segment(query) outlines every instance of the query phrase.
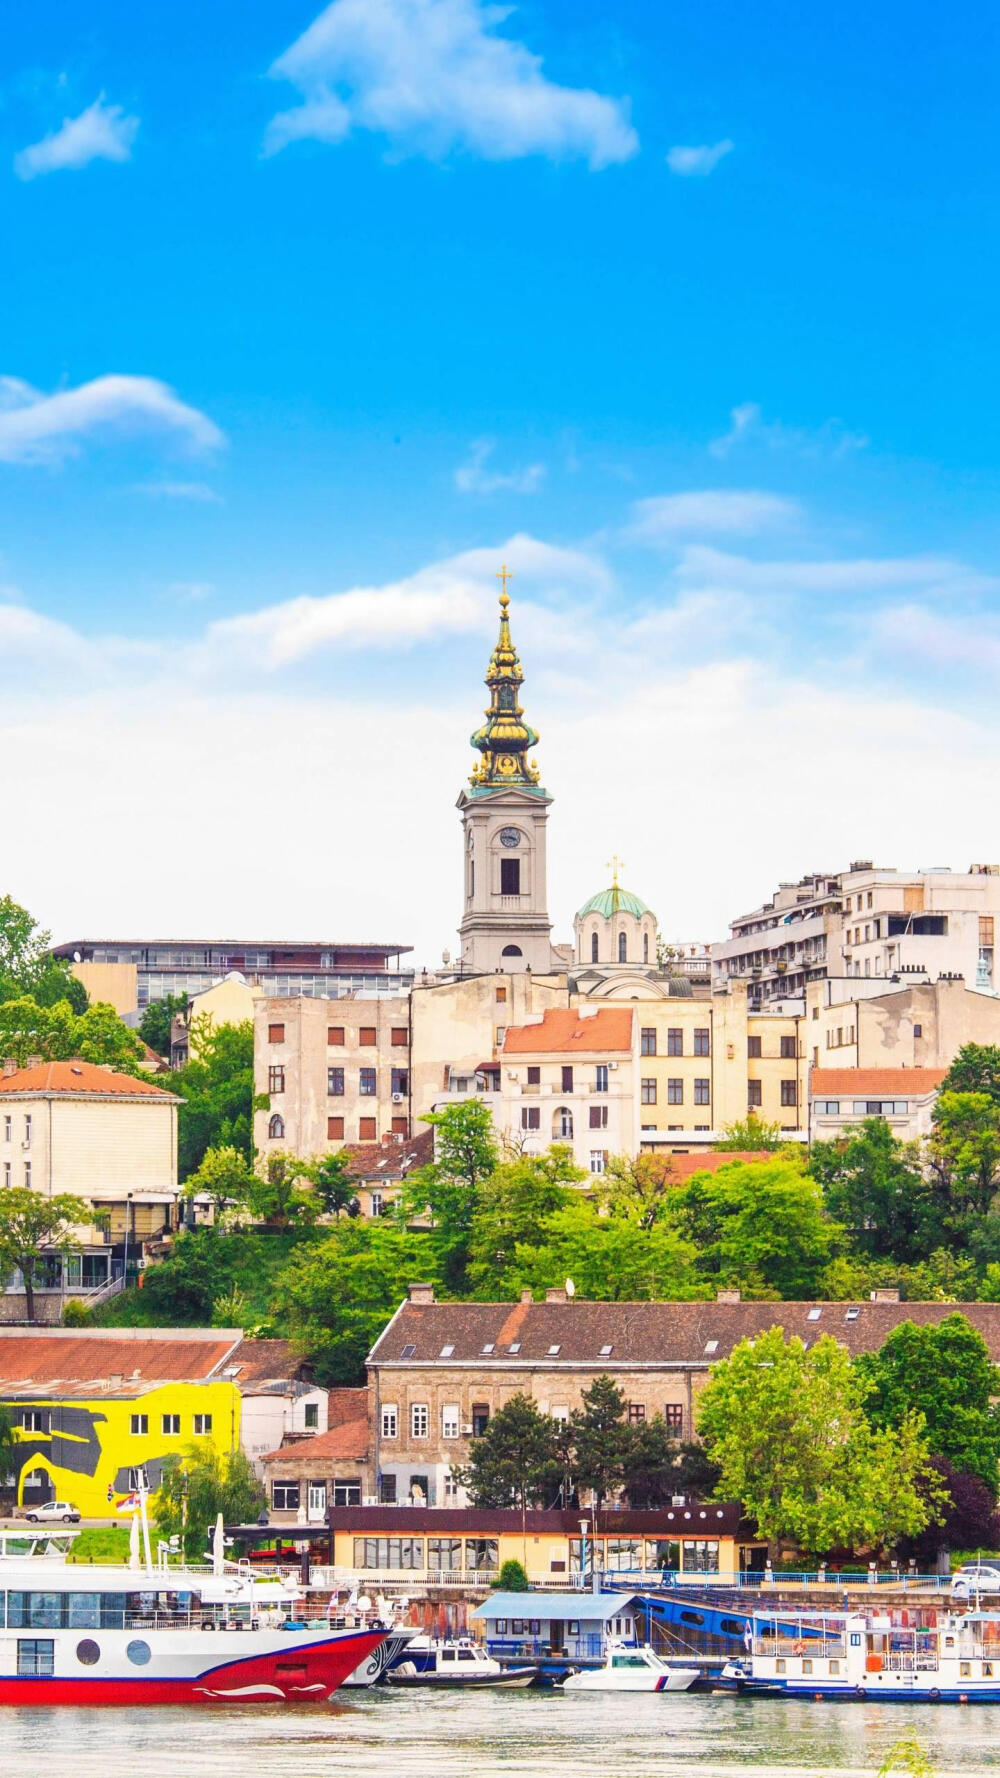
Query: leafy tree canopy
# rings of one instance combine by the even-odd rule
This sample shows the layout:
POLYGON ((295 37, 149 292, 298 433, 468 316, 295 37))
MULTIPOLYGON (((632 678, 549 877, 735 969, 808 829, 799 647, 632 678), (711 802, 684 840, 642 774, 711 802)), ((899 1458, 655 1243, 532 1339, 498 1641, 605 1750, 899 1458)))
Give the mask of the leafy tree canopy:
POLYGON ((152 1516, 160 1538, 181 1537, 186 1559, 200 1562, 210 1557, 211 1537, 220 1511, 226 1524, 247 1524, 256 1520, 266 1498, 246 1455, 238 1449, 227 1454, 220 1453, 213 1444, 202 1442, 164 1460, 162 1484, 151 1500, 152 1516))
POLYGON ((496 1170, 499 1158, 489 1107, 475 1097, 426 1116, 425 1121, 435 1129, 435 1157, 430 1164, 411 1173, 404 1182, 395 1211, 403 1222, 430 1219, 442 1274, 449 1288, 461 1292, 466 1290, 470 1235, 482 1188, 496 1170))
POLYGON ((835 1546, 885 1548, 923 1531, 945 1494, 932 1471, 921 1415, 908 1412, 893 1430, 874 1428, 864 1414, 865 1382, 838 1341, 824 1334, 810 1349, 775 1326, 757 1339, 740 1341, 728 1359, 716 1365, 698 1403, 698 1427, 720 1472, 716 1498, 741 1499, 765 1538, 775 1544, 788 1538, 813 1557, 835 1546))
POLYGON ((406 1294, 409 1282, 418 1279, 439 1283, 434 1270, 436 1257, 427 1236, 396 1227, 385 1220, 370 1222, 349 1219, 336 1225, 325 1240, 299 1248, 274 1282, 273 1312, 310 1362, 317 1380, 324 1385, 359 1385, 365 1382, 365 1358, 395 1307, 406 1294))
POLYGON ((822 1185, 825 1204, 830 1216, 848 1226, 853 1244, 859 1253, 908 1261, 926 1256, 936 1244, 941 1228, 939 1201, 921 1165, 919 1145, 899 1142, 884 1119, 873 1117, 865 1120, 843 1140, 812 1143, 808 1170, 822 1185))
POLYGON ((953 1219, 971 1215, 984 1218, 992 1208, 1000 1185, 1000 1104, 987 1093, 941 1091, 935 1105, 933 1129, 928 1144, 928 1155, 946 1208, 953 1219))
POLYGON ((168 994, 162 999, 149 1003, 144 1011, 138 1027, 139 1034, 144 1042, 161 1057, 169 1059, 171 1051, 171 1031, 173 1017, 187 1010, 188 998, 186 992, 179 995, 168 994))
POLYGON ((20 1271, 24 1282, 27 1320, 34 1321, 34 1292, 38 1274, 46 1253, 71 1251, 78 1244, 74 1238, 74 1228, 94 1222, 93 1211, 79 1198, 69 1194, 58 1194, 49 1198, 26 1187, 9 1187, 0 1194, 0 1276, 6 1284, 15 1271, 20 1271))
POLYGON ((746 1118, 725 1126, 722 1137, 714 1146, 719 1151, 753 1153, 770 1151, 774 1152, 788 1146, 786 1137, 779 1124, 767 1122, 750 1112, 746 1118))
POLYGON ((252 1155, 253 1063, 253 1021, 215 1025, 209 1015, 201 1015, 191 1028, 196 1034, 197 1054, 171 1077, 174 1089, 184 1100, 179 1109, 178 1151, 179 1177, 182 1183, 197 1169, 208 1147, 233 1146, 250 1161, 252 1155))
POLYGON ((231 1145, 208 1148, 203 1156, 199 1166, 187 1179, 183 1188, 183 1195, 189 1200, 202 1195, 209 1197, 213 1205, 216 1222, 220 1222, 226 1214, 246 1208, 258 1183, 245 1155, 231 1145))
POLYGON ((802 1299, 815 1297, 823 1269, 843 1231, 825 1214, 818 1185, 802 1168, 801 1158, 784 1154, 762 1163, 731 1162, 714 1173, 695 1174, 677 1194, 677 1227, 699 1250, 702 1273, 725 1284, 737 1285, 748 1294, 802 1299))
POLYGON ((959 1049, 941 1085, 940 1093, 964 1093, 985 1094, 1000 1106, 1000 1046, 967 1043, 959 1049))
POLYGON ((476 1297, 488 1300, 506 1299, 520 1290, 518 1248, 542 1241, 549 1218, 573 1201, 567 1186, 585 1177, 574 1164, 569 1149, 557 1145, 540 1157, 522 1156, 499 1166, 480 1186, 469 1238, 469 1278, 476 1297))
POLYGON ((929 1449, 934 1456, 947 1459, 955 1468, 978 1476, 995 1498, 1000 1489, 1000 1421, 992 1402, 1000 1390, 1000 1373, 991 1359, 984 1339, 962 1314, 955 1313, 935 1325, 904 1322, 892 1330, 879 1350, 859 1357, 855 1366, 867 1385, 865 1412, 872 1426, 898 1428, 909 1414, 923 1414, 929 1449))
POLYGON ((134 1075, 140 1074, 144 1056, 143 1047, 135 1033, 125 1026, 112 1007, 103 1003, 92 1004, 81 1014, 75 1014, 69 999, 62 999, 49 1006, 42 1006, 36 999, 23 995, 0 1001, 0 1056, 11 1060, 19 1067, 25 1067, 35 1058, 46 1060, 69 1060, 78 1058, 134 1075))
POLYGON ((659 1221, 648 1229, 629 1216, 603 1215, 590 1199, 572 1192, 567 1201, 543 1220, 532 1239, 518 1241, 506 1274, 511 1295, 529 1287, 534 1292, 561 1284, 569 1276, 581 1296, 589 1300, 636 1301, 658 1299, 686 1300, 714 1294, 698 1275, 696 1250, 674 1229, 659 1221))
POLYGON ((679 1182, 671 1167, 671 1157, 651 1154, 640 1154, 634 1157, 618 1155, 609 1158, 605 1172, 596 1182, 596 1194, 602 1208, 618 1221, 630 1222, 643 1229, 651 1229, 667 1218, 679 1182))
POLYGON ((40 927, 27 910, 7 895, 0 897, 0 1001, 28 998, 48 1008, 66 1000, 75 1014, 84 1013, 88 1004, 87 992, 65 962, 47 955, 52 935, 40 927))
POLYGON ((249 1201, 254 1217, 279 1229, 294 1224, 314 1224, 323 1209, 312 1184, 313 1163, 285 1151, 276 1151, 266 1156, 260 1169, 250 1177, 249 1201))
POLYGON ((521 1393, 512 1396, 491 1418, 482 1435, 472 1441, 468 1464, 453 1472, 476 1507, 520 1507, 523 1515, 528 1505, 548 1504, 558 1491, 560 1475, 558 1428, 554 1420, 540 1412, 534 1399, 521 1393))
POLYGON ((322 1157, 311 1165, 310 1176, 318 1200, 325 1214, 339 1217, 343 1211, 352 1216, 359 1214, 360 1206, 357 1196, 357 1183, 349 1174, 347 1161, 342 1152, 333 1152, 322 1157))

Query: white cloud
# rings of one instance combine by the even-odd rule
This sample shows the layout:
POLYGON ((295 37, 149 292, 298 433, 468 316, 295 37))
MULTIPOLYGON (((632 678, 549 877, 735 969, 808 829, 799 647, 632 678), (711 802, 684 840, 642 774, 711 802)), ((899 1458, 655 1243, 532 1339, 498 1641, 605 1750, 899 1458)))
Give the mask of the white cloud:
POLYGON ((97 159, 119 162, 128 161, 139 124, 139 118, 125 114, 121 106, 105 106, 103 93, 96 102, 76 117, 64 119, 60 129, 21 151, 14 158, 15 173, 24 182, 57 170, 77 170, 97 159))
POLYGON ((134 484, 130 491, 168 500, 175 500, 209 504, 223 504, 222 496, 204 482, 184 482, 164 480, 134 484))
POLYGON ((729 431, 709 444, 709 452, 716 457, 725 457, 735 448, 749 442, 756 442, 773 449, 789 450, 804 456, 825 456, 840 457, 866 447, 870 441, 866 435, 849 432, 836 417, 829 419, 813 430, 785 426, 780 422, 766 422, 759 403, 749 402, 731 408, 729 431))
POLYGON ((472 445, 468 462, 456 469, 454 479, 459 492, 488 494, 501 491, 528 494, 538 492, 545 480, 547 472, 544 463, 536 463, 504 473, 489 469, 487 465, 495 447, 492 440, 482 439, 472 445))
POLYGON ((1000 591, 1000 582, 970 569, 949 557, 847 558, 828 560, 756 560, 723 552, 704 545, 686 546, 675 572, 679 583, 752 594, 873 593, 915 588, 951 596, 1000 591))
POLYGON ((671 171, 683 177, 706 176, 711 173, 721 160, 733 150, 734 144, 730 139, 724 139, 713 145, 687 146, 675 146, 670 149, 666 158, 671 171))
POLYGON ((78 450, 80 441, 105 430, 166 432, 182 440, 188 447, 202 452, 223 444, 223 435, 208 417, 184 403, 163 383, 145 376, 104 375, 78 387, 46 395, 17 378, 0 376, 0 462, 55 463, 78 450))
POLYGON ((511 9, 474 0, 334 0, 272 66, 271 74, 298 87, 303 103, 273 118, 264 145, 268 154, 302 138, 338 144, 356 127, 385 136, 395 152, 419 154, 438 160, 457 150, 500 161, 539 153, 553 160, 584 158, 594 170, 629 159, 639 148, 624 103, 589 90, 559 86, 543 76, 541 60, 523 44, 496 32, 511 9))
POLYGON ((762 491, 706 489, 642 499, 633 503, 626 535, 637 541, 653 543, 673 541, 678 535, 725 533, 753 534, 792 523, 802 515, 798 502, 762 491))

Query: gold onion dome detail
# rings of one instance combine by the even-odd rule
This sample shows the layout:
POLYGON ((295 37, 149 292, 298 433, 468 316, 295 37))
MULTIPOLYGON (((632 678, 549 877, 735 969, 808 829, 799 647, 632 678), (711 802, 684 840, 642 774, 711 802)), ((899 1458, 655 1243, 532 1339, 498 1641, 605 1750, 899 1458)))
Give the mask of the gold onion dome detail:
POLYGON ((483 757, 470 777, 470 784, 478 789, 516 785, 536 787, 539 783, 539 769, 527 759, 527 752, 537 744, 539 736, 523 719, 523 711, 519 701, 519 690, 524 678, 519 658, 511 638, 509 623, 509 598, 506 588, 509 572, 505 566, 497 577, 501 582, 499 635, 488 665, 485 681, 491 692, 490 704, 485 712, 486 722, 471 737, 471 743, 483 757))

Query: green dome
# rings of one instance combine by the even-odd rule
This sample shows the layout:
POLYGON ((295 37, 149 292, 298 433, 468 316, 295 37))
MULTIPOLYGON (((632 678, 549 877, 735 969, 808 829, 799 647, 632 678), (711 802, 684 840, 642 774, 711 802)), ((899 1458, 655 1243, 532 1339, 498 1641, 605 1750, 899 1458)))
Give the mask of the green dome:
POLYGON ((650 911, 638 896, 616 884, 594 896, 578 910, 577 918, 582 918, 591 913, 598 913, 604 918, 612 918, 616 913, 625 912, 639 919, 650 911))

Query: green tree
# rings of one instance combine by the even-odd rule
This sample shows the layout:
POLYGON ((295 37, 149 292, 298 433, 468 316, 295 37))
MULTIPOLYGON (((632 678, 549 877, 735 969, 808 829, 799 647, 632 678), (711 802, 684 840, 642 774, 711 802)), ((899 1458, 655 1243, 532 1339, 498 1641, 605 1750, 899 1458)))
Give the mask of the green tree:
POLYGON ((468 1463, 452 1471, 459 1485, 466 1489, 474 1506, 499 1508, 517 1506, 520 1510, 526 1558, 526 1513, 529 1504, 547 1504, 558 1486, 560 1474, 557 1425, 549 1416, 541 1414, 533 1398, 518 1392, 491 1417, 482 1435, 472 1440, 468 1463))
POLYGON ((819 1188, 796 1156, 782 1155, 763 1162, 730 1162, 713 1173, 696 1173, 676 1197, 676 1221, 680 1232, 700 1250, 702 1274, 723 1284, 739 1285, 747 1293, 797 1299, 814 1298, 820 1277, 842 1230, 825 1215, 819 1188))
POLYGON ((183 1196, 189 1201, 200 1195, 209 1197, 213 1205, 216 1223, 220 1224, 228 1212, 247 1208, 258 1182, 245 1156, 233 1146, 211 1147, 206 1151, 198 1168, 184 1183, 183 1196))
POLYGON ((699 1278, 697 1250, 674 1229, 660 1221, 647 1229, 638 1221, 602 1213, 591 1200, 574 1191, 562 1205, 539 1224, 534 1239, 518 1242, 505 1276, 511 1295, 527 1287, 535 1291, 559 1285, 570 1276, 580 1296, 592 1300, 631 1301, 657 1299, 686 1300, 712 1294, 710 1287, 699 1278))
POLYGON ((325 1155, 310 1167, 310 1177, 317 1197, 325 1214, 339 1217, 344 1211, 349 1215, 357 1215, 360 1207, 357 1196, 357 1183, 349 1172, 347 1159, 342 1151, 325 1155))
POLYGON ((251 1174, 247 1196, 251 1209, 256 1218, 276 1228, 286 1228, 293 1224, 312 1224, 318 1219, 323 1207, 312 1185, 310 1163, 285 1151, 276 1151, 264 1157, 261 1171, 251 1174))
POLYGON ((623 1492, 630 1508, 641 1509, 668 1505, 673 1495, 682 1491, 678 1479, 679 1448, 666 1425, 663 1415, 658 1415, 628 1428, 623 1467, 623 1492))
POLYGON ((143 1307, 153 1313, 156 1323, 166 1326, 210 1325, 214 1302, 237 1283, 231 1256, 219 1230, 211 1227, 198 1227, 180 1233, 168 1258, 146 1270, 142 1292, 143 1307))
POLYGON ((960 1093, 986 1094, 1000 1107, 1000 1045, 981 1045, 971 1042, 960 1047, 939 1089, 942 1094, 960 1093))
POLYGON ((67 1002, 75 1015, 82 1015, 90 1005, 88 992, 83 984, 60 959, 49 959, 35 981, 31 995, 38 1005, 49 1008, 63 1001, 67 1002))
POLYGON ((920 1414, 907 1414, 893 1431, 874 1428, 863 1413, 867 1383, 853 1367, 844 1346, 827 1335, 808 1348, 776 1326, 756 1339, 739 1342, 728 1359, 715 1365, 698 1403, 698 1428, 720 1473, 716 1498, 739 1499, 772 1545, 791 1538, 809 1556, 820 1556, 834 1546, 889 1548, 901 1537, 917 1535, 938 1509, 944 1493, 931 1465, 920 1414))
POLYGON ((573 1195, 566 1187, 584 1177, 566 1147, 555 1146, 539 1157, 522 1156, 501 1165, 479 1186, 477 1206, 469 1234, 468 1278, 476 1295, 487 1300, 508 1298, 519 1289, 519 1249, 543 1242, 549 1218, 572 1202, 573 1195))
POLYGON ((677 1176, 672 1172, 671 1157, 649 1154, 640 1154, 634 1157, 618 1154, 609 1158, 605 1173, 597 1179, 596 1194, 602 1208, 616 1221, 633 1223, 641 1229, 652 1229, 667 1216, 678 1184, 677 1176))
POLYGON ((196 1052, 186 1065, 172 1075, 172 1089, 182 1098, 178 1121, 178 1170, 181 1183, 196 1170, 209 1147, 233 1146, 250 1160, 252 1156, 253 1066, 253 1020, 216 1026, 208 1015, 194 1019, 191 1029, 196 1052))
POLYGON ((935 1106, 933 1127, 928 1143, 928 1154, 938 1186, 950 1215, 985 1217, 992 1207, 1000 1184, 1000 1105, 987 1093, 941 1092, 935 1106))
POLYGON ((617 1493, 624 1483, 630 1449, 630 1430, 625 1421, 626 1400, 622 1392, 606 1372, 595 1378, 581 1397, 581 1407, 570 1416, 570 1431, 572 1442, 572 1473, 575 1486, 592 1491, 598 1515, 608 1495, 617 1493))
POLYGON ((0 898, 0 999, 31 993, 47 966, 51 934, 41 929, 28 911, 6 894, 0 898))
POLYGON ((935 1324, 900 1323, 889 1334, 880 1349, 857 1358, 855 1367, 866 1382, 865 1414, 874 1427, 898 1428, 909 1414, 922 1413, 931 1454, 948 1460, 956 1469, 977 1475, 995 1498, 1000 1490, 1000 1419, 993 1404, 1000 1391, 1000 1374, 981 1335, 962 1314, 954 1313, 935 1324))
POLYGON ((139 1074, 144 1055, 142 1044, 108 1004, 96 1003, 77 1016, 67 998, 45 1007, 29 995, 0 1001, 0 1056, 23 1068, 34 1058, 45 1060, 69 1060, 78 1058, 134 1075, 139 1074))
POLYGON ((906 1261, 929 1254, 941 1232, 938 1199, 920 1163, 919 1146, 897 1141, 885 1119, 874 1117, 865 1119, 842 1140, 812 1143, 808 1169, 821 1185, 828 1214, 848 1227, 854 1247, 863 1254, 906 1261))
POLYGON ((212 1443, 189 1444, 183 1452, 164 1459, 161 1487, 152 1497, 151 1508, 156 1530, 163 1540, 178 1535, 188 1561, 210 1560, 211 1538, 220 1511, 226 1524, 247 1524, 256 1520, 266 1498, 246 1455, 239 1449, 223 1454, 212 1443))
POLYGON ((187 1010, 189 996, 184 992, 178 995, 168 993, 164 998, 149 1003, 144 1011, 138 1027, 138 1032, 143 1041, 161 1057, 169 1059, 171 1052, 171 1034, 173 1018, 187 1010))
POLYGON ((318 1382, 324 1386, 364 1384, 365 1358, 413 1279, 426 1279, 437 1284, 434 1250, 426 1235, 399 1228, 385 1220, 370 1222, 351 1220, 337 1224, 325 1239, 299 1247, 275 1280, 272 1305, 273 1315, 309 1361, 318 1382))
POLYGON ((753 1153, 762 1152, 775 1152, 787 1146, 787 1139, 779 1124, 768 1122, 759 1118, 751 1111, 744 1120, 737 1121, 725 1126, 722 1138, 715 1143, 715 1149, 719 1151, 753 1153))
POLYGON ((29 1188, 11 1187, 0 1193, 0 1275, 6 1284, 17 1270, 22 1274, 26 1301, 26 1316, 29 1323, 34 1322, 34 1293, 39 1273, 48 1255, 69 1253, 79 1246, 74 1230, 93 1221, 93 1213, 81 1199, 69 1194, 59 1194, 47 1199, 29 1188))
POLYGON ((500 1590, 516 1592, 527 1592, 531 1589, 525 1566, 517 1559, 509 1558, 501 1565, 497 1583, 500 1590))
POLYGON ((460 1293, 466 1290, 470 1235, 482 1188, 495 1171, 499 1160, 490 1110, 480 1099, 474 1098, 426 1115, 425 1120, 435 1131, 433 1162, 408 1174, 397 1202, 396 1213, 404 1222, 429 1218, 434 1232, 441 1273, 448 1287, 460 1293))

